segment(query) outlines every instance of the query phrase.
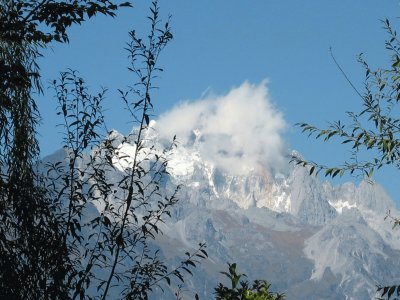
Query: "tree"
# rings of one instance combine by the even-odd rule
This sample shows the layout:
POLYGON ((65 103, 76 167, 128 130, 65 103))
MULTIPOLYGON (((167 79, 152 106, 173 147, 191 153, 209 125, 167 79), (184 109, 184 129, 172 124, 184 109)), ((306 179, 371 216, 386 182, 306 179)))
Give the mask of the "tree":
POLYGON ((127 299, 147 299, 150 292, 163 281, 170 285, 172 276, 184 281, 183 271, 191 273, 190 268, 207 255, 202 243, 194 254, 187 253, 181 264, 170 270, 150 243, 160 232, 158 226, 169 213, 170 208, 177 202, 177 190, 171 195, 161 195, 160 185, 167 175, 165 151, 145 146, 145 133, 149 128, 149 117, 152 107, 151 95, 154 85, 155 73, 162 71, 156 65, 159 54, 172 38, 168 22, 161 28, 157 1, 152 2, 150 20, 152 25, 146 43, 136 36, 134 31, 130 32, 131 42, 127 45, 131 62, 129 70, 138 76, 138 82, 126 92, 119 91, 133 119, 138 122, 138 130, 127 137, 116 137, 111 134, 104 140, 101 132, 105 125, 101 107, 105 94, 104 90, 94 96, 89 93, 83 80, 72 70, 61 73, 61 78, 52 82, 59 104, 59 114, 63 117, 65 129, 65 160, 38 166, 39 152, 35 129, 39 116, 33 96, 34 92, 42 92, 39 67, 36 62, 41 50, 53 41, 68 42, 67 29, 73 24, 78 24, 98 13, 113 16, 119 7, 131 5, 127 2, 116 4, 108 0, 88 1, 44 1, 2 1, 1 6, 1 58, 0 69, 3 79, 0 91, 1 110, 0 119, 1 160, 0 205, 0 289, 3 297, 19 299, 61 299, 108 298, 114 288, 113 299, 118 295, 127 299), (118 144, 131 143, 135 148, 134 158, 115 180, 108 175, 115 172, 115 162, 127 159, 119 153, 118 144), (93 214, 95 204, 101 208, 99 214, 93 214))
POLYGON ((220 272, 230 279, 231 287, 227 287, 220 283, 215 289, 216 300, 284 300, 285 296, 284 294, 269 292, 270 285, 267 281, 263 280, 256 280, 250 285, 248 281, 240 281, 241 277, 246 277, 246 274, 238 274, 236 270, 236 263, 228 264, 229 273, 225 272, 220 272))
MULTIPOLYGON (((352 153, 350 161, 346 161, 340 166, 331 167, 302 159, 298 157, 292 157, 295 162, 309 168, 310 174, 322 172, 327 176, 333 177, 347 173, 372 177, 375 170, 390 165, 400 170, 400 119, 398 115, 400 96, 400 41, 387 18, 383 23, 389 38, 384 45, 390 54, 390 67, 372 69, 360 54, 359 60, 365 71, 365 89, 363 93, 359 92, 349 80, 349 82, 362 101, 362 109, 359 113, 349 112, 348 116, 351 121, 347 124, 340 121, 332 123, 327 129, 321 129, 307 123, 298 124, 303 131, 317 138, 322 138, 325 142, 335 137, 341 140, 342 144, 350 145, 352 153)), ((400 286, 379 286, 378 291, 384 299, 391 299, 395 296, 400 296, 400 286)), ((400 219, 392 216, 389 211, 387 217, 393 221, 395 227, 400 224, 400 219)), ((332 55, 336 64, 340 67, 332 55)))
POLYGON ((51 200, 47 197, 35 168, 36 162, 39 156, 39 148, 36 138, 36 126, 40 116, 33 96, 35 92, 42 92, 39 68, 36 62, 41 50, 53 41, 68 42, 67 29, 73 24, 79 24, 97 13, 113 16, 120 6, 129 6, 129 3, 114 4, 110 1, 66 1, 40 0, 21 1, 3 0, 0 4, 0 72, 2 80, 0 84, 0 174, 0 288, 2 296, 23 299, 53 298, 55 290, 62 299, 66 289, 61 286, 62 268, 65 264, 66 252, 58 246, 62 236, 57 219, 50 206, 51 200))

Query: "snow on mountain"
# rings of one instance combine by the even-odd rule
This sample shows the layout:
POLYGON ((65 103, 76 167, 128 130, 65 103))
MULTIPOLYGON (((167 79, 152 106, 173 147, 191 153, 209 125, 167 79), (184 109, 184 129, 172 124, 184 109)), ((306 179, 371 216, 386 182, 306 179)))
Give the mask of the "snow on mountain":
MULTIPOLYGON (((172 262, 177 260, 177 253, 184 253, 186 249, 195 249, 199 242, 206 241, 210 259, 202 265, 188 283, 204 299, 211 299, 214 286, 223 279, 218 272, 226 270, 226 262, 237 262, 239 270, 249 275, 249 279, 267 279, 275 290, 285 291, 289 299, 370 299, 374 297, 377 284, 400 284, 400 235, 397 230, 393 230, 389 221, 384 219, 388 209, 396 216, 400 215, 393 202, 379 184, 364 180, 358 186, 348 183, 334 187, 315 176, 310 176, 306 168, 289 164, 282 170, 268 168, 261 163, 248 169, 244 174, 230 174, 225 168, 221 168, 203 158, 204 147, 199 146, 206 137, 198 130, 194 130, 189 138, 167 152, 169 177, 166 181, 163 193, 168 194, 178 184, 182 186, 179 203, 172 212, 172 218, 163 225, 164 235, 157 241, 164 254, 172 262)), ((113 159, 117 173, 129 168, 136 150, 133 140, 125 140, 114 130, 113 135, 118 151, 113 159)), ((169 147, 171 141, 157 135, 157 124, 153 122, 144 139, 147 146, 156 145, 152 152, 169 147)), ((193 295, 189 292, 186 299, 192 299, 193 295)))

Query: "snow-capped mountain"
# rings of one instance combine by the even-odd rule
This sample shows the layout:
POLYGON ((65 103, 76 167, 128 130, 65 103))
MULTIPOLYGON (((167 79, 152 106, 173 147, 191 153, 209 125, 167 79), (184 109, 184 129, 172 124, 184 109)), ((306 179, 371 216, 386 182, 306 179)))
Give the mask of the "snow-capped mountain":
MULTIPOLYGON (((202 264, 188 281, 187 299, 193 299, 193 290, 203 299, 212 299, 213 288, 224 278, 218 272, 225 271, 227 262, 236 262, 240 272, 248 274, 250 280, 265 279, 272 283, 273 290, 284 291, 289 299, 372 299, 375 295, 376 285, 400 284, 400 232, 393 230, 389 221, 384 219, 388 209, 395 217, 400 215, 393 202, 379 184, 363 181, 358 185, 347 183, 334 187, 315 176, 311 176, 306 168, 289 164, 289 158, 285 170, 277 170, 261 165, 250 168, 242 174, 230 174, 229 170, 223 169, 206 160, 198 147, 205 137, 196 129, 188 143, 178 145, 167 153, 169 177, 164 186, 165 192, 173 191, 176 185, 181 185, 180 200, 172 213, 172 217, 163 228, 164 235, 157 240, 164 256, 173 263, 185 249, 195 249, 199 242, 206 241, 209 259, 202 264)), ((119 153, 113 158, 116 174, 131 166, 131 159, 136 150, 133 142, 121 138, 117 132, 112 132, 113 139, 119 153)), ((164 149, 171 142, 156 134, 156 123, 152 123, 144 141, 149 146, 156 145, 155 149, 164 149)))

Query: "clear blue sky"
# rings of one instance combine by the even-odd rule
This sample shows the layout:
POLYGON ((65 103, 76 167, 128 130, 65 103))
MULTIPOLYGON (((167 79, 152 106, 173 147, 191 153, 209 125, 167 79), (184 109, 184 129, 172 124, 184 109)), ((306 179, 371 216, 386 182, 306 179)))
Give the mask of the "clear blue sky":
MULTIPOLYGON (((333 62, 328 47, 332 47, 337 59, 356 86, 362 90, 364 71, 357 62, 357 55, 362 52, 372 66, 384 66, 390 60, 384 48, 385 33, 379 20, 386 18, 398 25, 399 0, 363 0, 341 1, 324 0, 312 1, 284 0, 222 1, 208 0, 196 1, 160 0, 161 13, 165 18, 171 13, 174 39, 164 51, 160 64, 165 70, 158 82, 160 89, 154 102, 158 113, 165 112, 184 99, 199 99, 205 91, 209 90, 222 95, 247 80, 257 84, 266 79, 270 80, 268 86, 273 101, 282 113, 289 126, 285 138, 290 148, 296 149, 308 159, 327 164, 339 164, 350 154, 337 143, 325 144, 308 138, 292 125, 303 120, 323 127, 328 121, 345 120, 345 111, 358 111, 361 103, 333 62)), ((128 31, 133 29, 145 35, 148 27, 147 18, 149 1, 136 1, 134 9, 123 9, 115 19, 99 17, 72 29, 68 45, 57 45, 45 52, 41 64, 44 83, 57 77, 59 72, 67 68, 78 69, 94 92, 101 86, 109 88, 107 103, 107 122, 109 127, 128 134, 132 126, 115 90, 132 84, 132 77, 126 69, 128 62, 124 44, 128 41, 128 31)), ((58 149, 61 142, 60 129, 55 126, 61 121, 55 115, 56 104, 51 90, 47 90, 39 104, 43 119, 39 132, 42 155, 46 155, 58 149)), ((377 178, 394 198, 398 193, 399 173, 388 170, 377 174, 377 178)), ((396 203, 400 204, 399 196, 396 203)))

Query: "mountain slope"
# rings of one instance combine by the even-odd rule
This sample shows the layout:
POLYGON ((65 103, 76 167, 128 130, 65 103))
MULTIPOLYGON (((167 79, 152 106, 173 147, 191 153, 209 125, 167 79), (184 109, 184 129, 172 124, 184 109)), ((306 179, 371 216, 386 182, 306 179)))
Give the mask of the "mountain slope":
MULTIPOLYGON (((206 138, 198 131, 193 131, 191 139, 167 152, 169 177, 164 180, 160 193, 164 195, 171 194, 177 185, 182 185, 179 196, 180 200, 171 213, 171 219, 161 226, 164 233, 156 238, 156 242, 171 265, 179 263, 179 254, 197 247, 199 242, 206 241, 209 258, 195 271, 195 275, 188 279, 184 299, 193 299, 193 291, 197 291, 202 299, 211 299, 214 287, 224 278, 218 272, 226 270, 226 262, 237 262, 239 271, 248 274, 250 280, 267 279, 276 291, 285 291, 289 299, 370 299, 374 297, 377 284, 400 284, 400 233, 396 230, 392 230, 390 222, 383 220, 388 209, 395 215, 400 215, 393 202, 378 184, 362 181, 358 186, 348 183, 335 187, 310 175, 307 169, 287 163, 281 171, 259 164, 250 168, 236 168, 247 171, 233 173, 207 160, 198 145, 206 138)), ((112 135, 118 152, 112 159, 116 171, 109 176, 118 178, 126 168, 130 168, 132 158, 136 150, 134 144, 114 131, 112 135)), ((168 139, 158 136, 155 130, 149 130, 144 140, 150 152, 165 148, 171 143, 168 139)), ((172 293, 157 291, 157 299, 171 299, 172 293)), ((150 129, 157 126, 152 121, 150 129)))

